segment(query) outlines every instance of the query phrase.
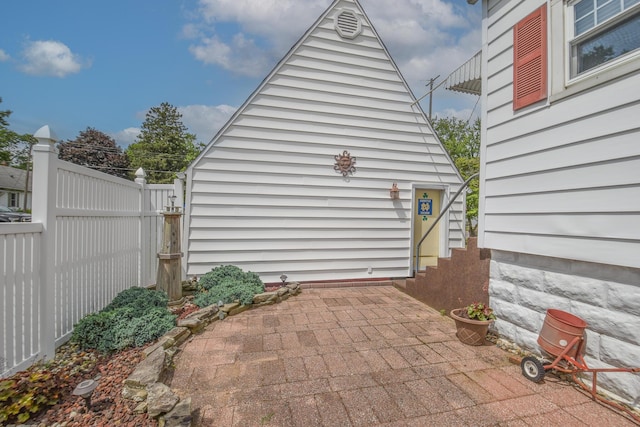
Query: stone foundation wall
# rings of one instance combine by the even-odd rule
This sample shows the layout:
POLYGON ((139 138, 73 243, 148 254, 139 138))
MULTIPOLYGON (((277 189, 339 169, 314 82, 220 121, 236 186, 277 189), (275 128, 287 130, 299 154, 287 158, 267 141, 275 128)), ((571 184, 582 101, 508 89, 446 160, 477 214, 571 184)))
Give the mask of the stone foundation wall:
MULTIPOLYGON (((636 269, 499 251, 492 251, 489 292, 490 302, 498 317, 494 326, 501 336, 534 353, 541 354, 537 341, 548 308, 560 309, 580 317, 588 323, 586 361, 590 368, 607 367, 640 367, 640 270, 636 269)), ((634 407, 640 410, 640 374, 624 373, 600 374, 597 386, 634 407)))

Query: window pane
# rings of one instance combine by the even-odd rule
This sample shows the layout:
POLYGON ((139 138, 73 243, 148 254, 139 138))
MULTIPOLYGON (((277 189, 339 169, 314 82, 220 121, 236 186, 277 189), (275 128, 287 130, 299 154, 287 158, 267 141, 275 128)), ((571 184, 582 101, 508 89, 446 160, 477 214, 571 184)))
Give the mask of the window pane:
POLYGON ((640 48, 640 14, 623 21, 617 26, 612 28, 578 44, 575 46, 578 63, 578 68, 575 73, 579 74, 622 55, 640 48))
POLYGON ((640 0, 624 0, 624 8, 626 9, 630 7, 635 4, 639 3, 640 1, 640 0))
POLYGON ((594 0, 583 0, 578 3, 574 5, 575 25, 575 34, 576 36, 582 33, 595 26, 594 0))
POLYGON ((594 11, 594 4, 593 0, 583 0, 574 5, 574 9, 575 19, 578 20, 583 17, 590 13, 594 11))
POLYGON ((593 18, 593 14, 590 15, 578 21, 576 21, 575 26, 575 34, 576 36, 588 30, 594 26, 593 18))
POLYGON ((597 24, 599 24, 610 18, 620 12, 620 0, 610 1, 601 7, 598 8, 597 13, 597 24))

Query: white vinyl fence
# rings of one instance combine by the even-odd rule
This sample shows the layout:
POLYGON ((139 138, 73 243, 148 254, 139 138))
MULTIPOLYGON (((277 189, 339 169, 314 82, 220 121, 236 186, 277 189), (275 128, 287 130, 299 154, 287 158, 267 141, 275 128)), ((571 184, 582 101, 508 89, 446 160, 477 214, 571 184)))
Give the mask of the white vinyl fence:
POLYGON ((175 179, 174 184, 146 185, 143 172, 139 173, 135 183, 59 160, 51 138, 38 138, 39 143, 34 147, 33 198, 32 223, 14 224, 0 224, 0 377, 5 377, 26 368, 38 360, 53 358, 56 347, 68 340, 76 323, 83 317, 104 307, 121 291, 130 287, 154 284, 156 279, 157 253, 161 243, 163 218, 159 213, 175 193, 177 206, 182 206, 182 181, 175 179))

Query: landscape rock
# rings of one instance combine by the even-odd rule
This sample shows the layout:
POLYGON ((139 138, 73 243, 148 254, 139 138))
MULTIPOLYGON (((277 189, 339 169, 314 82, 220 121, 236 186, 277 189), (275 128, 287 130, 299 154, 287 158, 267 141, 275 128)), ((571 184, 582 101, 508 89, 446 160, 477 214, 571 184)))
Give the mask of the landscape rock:
POLYGON ((129 399, 138 402, 142 402, 146 400, 148 393, 146 388, 141 389, 130 387, 123 387, 122 395, 125 399, 129 399))
POLYGON ((231 310, 230 310, 228 314, 231 316, 236 315, 247 310, 252 306, 249 305, 241 305, 231 310))
POLYGON ((191 426, 192 417, 191 416, 191 398, 187 398, 182 400, 169 412, 160 418, 159 423, 159 427, 187 427, 191 426))
POLYGON ((300 286, 299 282, 290 282, 285 285, 286 287, 287 288, 293 291, 294 291, 300 288, 300 286))
POLYGON ((177 326, 179 327, 175 327, 164 335, 164 338, 168 338, 166 339, 164 347, 165 349, 171 347, 178 346, 187 340, 190 335, 189 328, 177 326))
POLYGON ((134 371, 125 381, 125 386, 131 387, 137 389, 145 388, 148 385, 161 381, 162 374, 164 370, 166 356, 163 348, 158 348, 139 363, 134 371))
POLYGON ((177 326, 184 327, 189 329, 191 333, 197 333, 203 330, 205 325, 203 321, 197 318, 184 318, 186 319, 181 319, 177 321, 177 326))
POLYGON ((147 386, 148 395, 147 400, 147 411, 150 417, 154 417, 170 411, 175 407, 179 400, 178 396, 173 393, 169 387, 162 383, 155 383, 147 386))
POLYGON ((139 414, 141 414, 147 411, 148 405, 146 400, 142 402, 134 408, 134 413, 139 414))
POLYGON ((221 307, 219 307, 220 310, 227 314, 228 314, 233 310, 239 307, 241 303, 237 302, 232 302, 234 303, 225 304, 221 307))
POLYGON ((215 319, 219 309, 217 305, 212 305, 207 307, 202 308, 197 311, 190 314, 186 316, 186 319, 195 318, 203 320, 215 319))
POLYGON ((253 303, 256 304, 260 304, 268 301, 273 298, 275 301, 275 298, 277 294, 276 292, 263 292, 265 293, 258 294, 253 297, 253 303))

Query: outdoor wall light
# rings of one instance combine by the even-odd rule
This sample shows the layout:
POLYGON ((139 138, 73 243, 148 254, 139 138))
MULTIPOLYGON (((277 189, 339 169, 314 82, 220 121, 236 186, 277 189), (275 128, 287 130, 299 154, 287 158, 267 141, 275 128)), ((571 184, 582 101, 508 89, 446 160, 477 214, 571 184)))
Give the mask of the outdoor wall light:
POLYGON ((393 183, 392 188, 389 190, 391 199, 395 200, 399 199, 399 191, 400 191, 397 185, 397 183, 393 183))
POLYGON ((87 410, 91 410, 91 398, 92 394, 97 387, 98 386, 98 382, 94 380, 90 379, 80 382, 75 388, 72 393, 72 395, 76 395, 80 396, 84 398, 87 410))

